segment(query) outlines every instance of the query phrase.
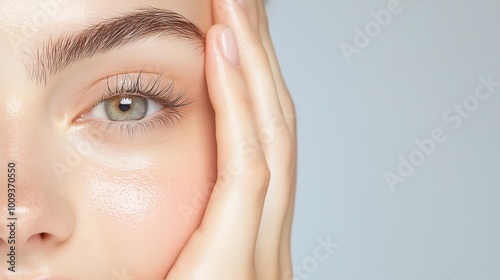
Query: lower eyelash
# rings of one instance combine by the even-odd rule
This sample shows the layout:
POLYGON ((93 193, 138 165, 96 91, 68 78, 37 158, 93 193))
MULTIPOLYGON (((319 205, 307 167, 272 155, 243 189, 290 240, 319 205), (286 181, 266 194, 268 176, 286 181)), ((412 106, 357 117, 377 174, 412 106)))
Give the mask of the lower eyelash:
MULTIPOLYGON (((174 126, 177 122, 181 120, 183 114, 178 111, 170 111, 172 112, 167 112, 144 121, 126 122, 121 122, 111 121, 107 122, 101 121, 95 121, 91 124, 98 127, 96 128, 99 129, 104 128, 104 132, 108 134, 110 131, 120 132, 120 138, 125 133, 127 134, 130 140, 137 132, 139 132, 144 135, 153 131, 159 126, 168 127, 174 126)), ((166 108, 165 110, 170 110, 166 108)))

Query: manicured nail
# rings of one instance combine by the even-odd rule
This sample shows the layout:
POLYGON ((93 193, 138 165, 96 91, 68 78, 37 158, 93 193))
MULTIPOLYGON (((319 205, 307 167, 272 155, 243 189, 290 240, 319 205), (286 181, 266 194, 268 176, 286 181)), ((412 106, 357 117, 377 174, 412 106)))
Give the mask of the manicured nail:
POLYGON ((235 36, 234 33, 230 27, 227 27, 226 29, 221 32, 218 36, 219 48, 220 49, 224 56, 230 64, 236 67, 239 67, 239 56, 238 49, 235 36))

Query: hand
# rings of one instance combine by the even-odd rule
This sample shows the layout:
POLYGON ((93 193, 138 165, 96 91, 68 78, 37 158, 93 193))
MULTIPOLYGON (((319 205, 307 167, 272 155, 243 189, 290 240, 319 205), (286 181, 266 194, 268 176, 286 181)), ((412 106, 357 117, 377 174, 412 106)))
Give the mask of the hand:
POLYGON ((167 276, 167 280, 180 280, 201 279, 205 280, 292 279, 292 268, 290 254, 290 238, 296 175, 296 130, 294 105, 282 77, 269 34, 265 9, 262 0, 234 0, 212 0, 215 25, 210 28, 206 37, 206 73, 210 99, 214 108, 216 117, 217 165, 218 177, 201 224, 191 237, 167 276))

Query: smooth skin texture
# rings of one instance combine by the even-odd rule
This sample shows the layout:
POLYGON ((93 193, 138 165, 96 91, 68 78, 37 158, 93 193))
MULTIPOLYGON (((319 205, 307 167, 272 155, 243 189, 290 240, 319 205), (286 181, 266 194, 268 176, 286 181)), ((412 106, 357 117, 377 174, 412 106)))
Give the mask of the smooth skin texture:
MULTIPOLYGON (((73 64, 41 85, 27 81, 23 53, 17 39, 27 37, 22 31, 39 8, 36 1, 2 1, 0 5, 0 59, 4 62, 0 69, 0 107, 6 113, 0 117, 0 159, 5 167, 10 160, 16 162, 19 175, 17 183, 17 216, 19 220, 16 244, 18 263, 17 274, 7 273, 7 263, 0 262, 0 279, 31 279, 42 276, 62 276, 72 279, 291 279, 290 239, 296 172, 296 139, 294 106, 282 77, 269 35, 264 5, 260 0, 234 0, 152 1, 61 1, 58 12, 27 38, 28 42, 43 42, 50 35, 54 37, 89 25, 89 19, 110 18, 130 11, 136 7, 150 6, 174 11, 184 16, 206 34, 204 56, 192 43, 170 38, 149 38, 73 64), (135 133, 132 138, 123 137, 123 132, 107 131, 92 122, 78 123, 76 119, 101 97, 106 76, 146 71, 145 79, 152 79, 161 72, 166 82, 175 81, 176 88, 183 88, 190 104, 182 108, 183 118, 172 126, 157 128, 146 133, 135 133), (54 162, 67 166, 63 173, 54 171, 54 162)), ((0 227, 0 254, 6 255, 8 234, 5 227, 0 227)), ((0 220, 6 221, 6 190, 0 191, 0 220)))
MULTIPOLYGON (((58 1, 57 8, 46 12, 38 0, 20 2, 3 0, 0 4, 0 97, 0 164, 5 167, 10 160, 17 164, 16 215, 18 221, 16 229, 16 274, 7 271, 9 264, 0 257, 0 279, 32 279, 44 276, 59 276, 71 279, 112 279, 128 275, 137 279, 164 279, 191 235, 199 226, 212 189, 215 183, 217 171, 214 112, 208 96, 205 76, 203 46, 196 45, 192 41, 170 36, 149 37, 75 62, 47 79, 46 84, 35 83, 29 77, 26 65, 30 57, 25 53, 47 43, 48 39, 76 33, 101 20, 125 15, 147 6, 174 11, 186 17, 205 33, 212 24, 211 6, 209 1, 82 1, 58 1), (136 129, 132 136, 115 126, 106 129, 110 121, 90 119, 80 123, 76 120, 103 97, 108 85, 113 88, 127 82, 126 73, 135 79, 141 71, 144 85, 162 75, 159 87, 164 88, 175 80, 175 95, 184 90, 186 99, 190 104, 179 109, 183 116, 165 125, 157 123, 145 130, 136 129), (46 13, 46 18, 34 17, 42 12, 46 13)), ((0 187, 0 255, 5 257, 9 250, 7 220, 7 189, 0 187)), ((155 116, 173 116, 168 109, 153 114, 143 120, 149 122, 155 116)))
POLYGON ((295 113, 293 103, 283 81, 270 40, 263 1, 246 0, 237 2, 232 0, 213 0, 213 8, 216 25, 211 27, 207 35, 206 70, 210 99, 215 109, 218 150, 218 164, 219 176, 200 227, 193 235, 166 279, 292 279, 289 243, 295 181, 296 161, 295 113), (242 143, 248 143, 250 139, 258 139, 260 144, 252 150, 241 151, 242 143), (234 174, 220 173, 232 168, 234 174))

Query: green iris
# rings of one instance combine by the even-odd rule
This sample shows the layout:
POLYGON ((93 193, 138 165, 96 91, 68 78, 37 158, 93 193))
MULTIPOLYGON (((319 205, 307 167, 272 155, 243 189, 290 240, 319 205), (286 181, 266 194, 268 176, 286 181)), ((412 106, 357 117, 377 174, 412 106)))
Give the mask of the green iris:
POLYGON ((146 98, 138 96, 129 95, 127 96, 117 96, 109 99, 104 102, 105 111, 109 119, 113 121, 129 121, 138 120, 142 119, 146 115, 148 107, 148 103, 146 98))

